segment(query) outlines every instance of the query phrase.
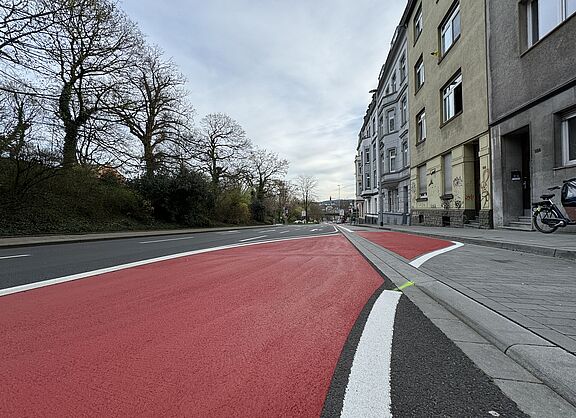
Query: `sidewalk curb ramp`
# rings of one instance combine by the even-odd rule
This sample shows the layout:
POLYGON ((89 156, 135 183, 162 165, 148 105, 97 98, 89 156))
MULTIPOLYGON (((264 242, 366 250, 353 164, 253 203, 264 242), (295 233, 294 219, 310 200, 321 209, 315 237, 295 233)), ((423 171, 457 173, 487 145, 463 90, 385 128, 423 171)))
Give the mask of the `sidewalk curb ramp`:
POLYGON ((416 268, 409 265, 407 261, 360 236, 340 229, 343 234, 371 263, 379 272, 389 278, 399 287, 409 279, 419 289, 436 301, 497 348, 531 373, 576 408, 576 356, 553 344, 523 327, 416 268))
POLYGON ((275 225, 267 225, 207 228, 189 229, 142 231, 119 232, 80 234, 72 234, 54 235, 32 236, 0 237, 0 249, 6 248, 23 247, 46 245, 97 241, 104 240, 112 240, 161 236, 190 234, 212 232, 218 232, 234 230, 253 229, 279 227, 284 225, 279 224, 275 225))

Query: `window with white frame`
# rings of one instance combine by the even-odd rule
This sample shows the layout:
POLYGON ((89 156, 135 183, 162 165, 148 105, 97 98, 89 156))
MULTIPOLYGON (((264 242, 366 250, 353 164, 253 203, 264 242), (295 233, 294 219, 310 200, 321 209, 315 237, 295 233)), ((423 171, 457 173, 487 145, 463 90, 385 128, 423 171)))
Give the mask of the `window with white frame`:
POLYGON ((400 75, 400 83, 403 83, 406 78, 406 56, 404 53, 400 59, 400 65, 399 69, 400 75))
POLYGON ((568 165, 576 164, 576 112, 575 112, 564 117, 562 121, 562 131, 561 129, 563 152, 563 156, 564 164, 568 165))
POLYGON ((415 70, 415 77, 416 91, 418 91, 423 85, 425 81, 425 74, 424 67, 423 56, 420 56, 414 68, 415 70))
POLYGON ((365 172, 365 189, 369 189, 371 188, 370 173, 371 172, 367 172, 366 174, 365 172))
POLYGON ((396 148, 392 148, 388 150, 388 162, 389 172, 395 172, 396 170, 396 148))
POLYGON ((402 127, 407 121, 407 98, 408 97, 404 96, 403 97, 401 100, 401 121, 402 127))
POLYGON ((527 22, 528 46, 533 45, 569 17, 576 12, 576 0, 528 0, 527 5, 527 22))
POLYGON ((459 74, 449 82, 447 86, 443 88, 442 92, 443 110, 443 122, 446 122, 462 112, 462 76, 463 75, 459 74))
POLYGON ((422 32, 423 28, 423 26, 422 5, 421 7, 421 4, 416 13, 413 21, 414 31, 414 40, 416 41, 419 37, 422 32))
POLYGON ((452 194, 452 154, 448 153, 443 156, 443 163, 444 185, 444 194, 452 194))
POLYGON ((406 141, 405 140, 402 144, 402 159, 403 167, 407 167, 409 163, 408 154, 408 142, 406 141))
POLYGON ((391 79, 391 87, 392 93, 393 93, 397 91, 396 80, 396 74, 394 74, 391 79))
POLYGON ((427 196, 427 190, 426 169, 426 165, 423 165, 418 167, 417 171, 418 179, 418 191, 420 198, 426 198, 427 196))
POLYGON ((395 110, 389 110, 387 113, 387 117, 388 133, 394 132, 396 130, 395 121, 395 110))
POLYGON ((365 161, 366 163, 370 163, 370 150, 369 148, 365 148, 365 161))
POLYGON ((417 144, 425 141, 426 139, 426 119, 425 110, 422 110, 416 117, 416 142, 417 144))
POLYGON ((452 45, 459 39, 461 31, 460 18, 460 14, 459 3, 457 3, 455 7, 450 14, 441 27, 440 31, 441 49, 441 55, 445 54, 452 45))

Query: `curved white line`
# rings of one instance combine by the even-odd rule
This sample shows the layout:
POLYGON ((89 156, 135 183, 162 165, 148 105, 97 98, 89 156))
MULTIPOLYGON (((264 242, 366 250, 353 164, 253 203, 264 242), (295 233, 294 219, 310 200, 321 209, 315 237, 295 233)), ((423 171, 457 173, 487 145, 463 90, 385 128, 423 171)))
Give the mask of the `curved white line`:
POLYGON ((415 259, 409 263, 412 266, 418 268, 424 263, 432 258, 436 256, 453 250, 463 246, 465 244, 458 242, 452 241, 453 245, 449 247, 431 252, 415 259))

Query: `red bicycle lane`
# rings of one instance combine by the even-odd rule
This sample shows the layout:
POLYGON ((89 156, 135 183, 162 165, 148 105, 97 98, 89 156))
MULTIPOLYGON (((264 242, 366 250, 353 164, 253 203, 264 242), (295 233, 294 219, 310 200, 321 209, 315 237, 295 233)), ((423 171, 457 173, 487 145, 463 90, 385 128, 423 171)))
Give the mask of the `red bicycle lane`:
POLYGON ((440 239, 421 236, 398 232, 384 231, 355 232, 356 234, 366 239, 403 257, 408 260, 412 260, 416 258, 434 251, 450 247, 455 243, 440 239))
POLYGON ((147 416, 319 416, 339 355, 350 331, 365 303, 382 283, 382 279, 343 236, 327 237, 256 245, 178 258, 6 296, 0 298, 0 359, 0 416, 142 415, 147 416))

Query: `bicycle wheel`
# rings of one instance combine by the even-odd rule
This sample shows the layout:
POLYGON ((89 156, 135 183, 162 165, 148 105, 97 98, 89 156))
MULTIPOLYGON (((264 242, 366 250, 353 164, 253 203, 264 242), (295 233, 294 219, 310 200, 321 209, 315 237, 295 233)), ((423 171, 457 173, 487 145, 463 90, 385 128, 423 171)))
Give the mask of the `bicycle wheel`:
POLYGON ((551 233, 555 232, 558 228, 558 226, 554 226, 544 223, 543 220, 552 219, 556 219, 558 218, 555 213, 551 208, 547 207, 543 207, 536 210, 533 215, 533 224, 537 230, 543 233, 551 233))

